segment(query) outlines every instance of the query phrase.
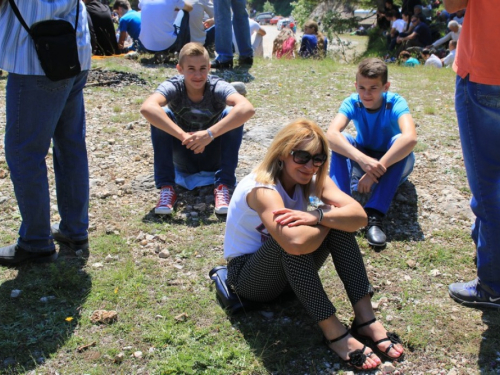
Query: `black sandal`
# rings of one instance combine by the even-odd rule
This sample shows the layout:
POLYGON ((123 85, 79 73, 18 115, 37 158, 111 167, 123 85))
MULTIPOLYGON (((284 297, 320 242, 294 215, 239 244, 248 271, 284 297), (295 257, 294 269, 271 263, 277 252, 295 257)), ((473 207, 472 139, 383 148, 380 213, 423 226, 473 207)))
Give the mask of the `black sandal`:
MULTIPOLYGON (((353 351, 348 353, 349 359, 345 360, 341 358, 342 362, 346 364, 359 370, 364 370, 362 366, 365 362, 367 358, 371 357, 374 353, 373 351, 366 354, 364 353, 367 347, 365 344, 362 349, 357 349, 353 351)), ((338 337, 334 339, 330 340, 325 337, 323 342, 327 345, 328 349, 340 357, 329 345, 333 343, 341 340, 347 336, 351 332, 347 331, 345 333, 338 337)), ((378 366, 374 366, 376 367, 369 369, 365 369, 368 370, 373 370, 378 366)))
POLYGON ((373 349, 379 357, 383 357, 391 361, 400 361, 404 359, 404 352, 397 357, 393 357, 388 354, 395 344, 404 344, 399 336, 399 335, 393 332, 387 332, 387 337, 377 341, 373 341, 370 337, 365 335, 361 335, 358 330, 363 327, 368 326, 376 322, 376 318, 375 318, 367 322, 357 325, 355 325, 355 319, 351 326, 351 333, 354 337, 360 341, 365 343, 373 349), (378 348, 379 343, 390 341, 391 343, 384 351, 378 348))

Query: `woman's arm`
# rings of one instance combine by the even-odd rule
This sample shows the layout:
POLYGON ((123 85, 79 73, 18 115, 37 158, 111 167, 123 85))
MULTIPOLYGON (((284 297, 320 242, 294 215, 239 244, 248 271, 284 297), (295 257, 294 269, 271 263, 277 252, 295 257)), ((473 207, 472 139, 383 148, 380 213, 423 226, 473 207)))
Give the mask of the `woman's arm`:
POLYGON ((332 178, 327 177, 325 182, 321 199, 325 204, 322 208, 324 215, 320 224, 326 227, 345 231, 349 232, 353 232, 367 225, 367 216, 362 206, 353 198, 340 190, 331 179, 332 178))
POLYGON ((329 228, 320 225, 318 226, 311 224, 317 222, 313 212, 309 213, 301 211, 292 211, 285 208, 282 198, 277 191, 266 188, 255 188, 247 195, 247 202, 250 207, 257 212, 268 232, 286 252, 295 255, 307 254, 315 251, 321 244, 328 234, 329 228), (293 212, 299 215, 308 215, 311 225, 301 225, 293 226, 280 224, 279 220, 283 215, 279 213, 283 210, 293 212))

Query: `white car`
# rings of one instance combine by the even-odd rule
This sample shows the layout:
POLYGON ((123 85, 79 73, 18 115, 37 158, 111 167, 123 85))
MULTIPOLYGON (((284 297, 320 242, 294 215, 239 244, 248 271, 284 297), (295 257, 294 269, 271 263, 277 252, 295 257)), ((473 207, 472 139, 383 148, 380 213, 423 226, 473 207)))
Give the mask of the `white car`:
POLYGON ((288 26, 291 28, 293 28, 295 21, 293 17, 286 17, 288 18, 283 18, 278 21, 277 26, 277 30, 279 31, 288 26))

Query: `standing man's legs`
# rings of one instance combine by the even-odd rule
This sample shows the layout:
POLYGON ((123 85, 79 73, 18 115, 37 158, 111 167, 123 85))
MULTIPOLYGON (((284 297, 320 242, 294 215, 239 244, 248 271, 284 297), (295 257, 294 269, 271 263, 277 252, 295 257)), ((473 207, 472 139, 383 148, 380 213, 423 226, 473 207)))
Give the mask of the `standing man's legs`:
POLYGON ((10 246, 0 249, 0 264, 14 264, 26 261, 46 261, 55 259, 55 247, 52 239, 50 225, 50 196, 45 158, 48 152, 52 138, 54 138, 54 162, 59 209, 66 235, 78 240, 87 237, 88 217, 88 168, 85 141, 85 122, 82 91, 87 75, 87 70, 72 78, 54 82, 43 76, 37 76, 10 74, 7 83, 7 122, 5 138, 5 151, 18 204, 22 219, 17 247, 10 246), (66 142, 72 145, 67 147, 66 142))
POLYGON ((240 64, 245 63, 252 66, 253 60, 253 51, 251 41, 250 31, 249 26, 249 19, 248 14, 246 8, 246 0, 231 0, 231 2, 233 13, 233 27, 235 35, 236 41, 239 51, 239 58, 240 64))
POLYGON ((216 61, 220 63, 231 63, 232 68, 232 61, 233 57, 232 44, 231 4, 231 0, 214 0, 214 17, 216 30, 215 31, 215 47, 217 55, 218 55, 216 61))
POLYGON ((469 185, 472 193, 471 208, 476 216, 476 220, 472 233, 474 241, 477 247, 477 255, 478 281, 474 280, 469 283, 459 283, 450 285, 450 295, 459 302, 474 305, 500 307, 500 274, 499 270, 500 260, 500 155, 498 151, 498 145, 500 141, 500 86, 479 84, 470 82, 468 76, 464 79, 457 75, 455 103, 465 166, 469 185))

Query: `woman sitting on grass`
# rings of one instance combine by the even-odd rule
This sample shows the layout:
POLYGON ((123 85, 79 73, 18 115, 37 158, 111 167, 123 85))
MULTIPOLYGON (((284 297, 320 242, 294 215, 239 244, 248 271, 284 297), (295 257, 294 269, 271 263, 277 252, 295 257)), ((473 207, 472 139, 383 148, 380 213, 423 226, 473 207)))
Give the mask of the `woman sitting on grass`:
POLYGON ((304 24, 304 35, 303 35, 299 52, 299 55, 304 58, 314 57, 315 58, 323 58, 326 56, 328 40, 319 30, 318 25, 315 21, 309 20, 304 24))
POLYGON ((296 42, 293 31, 289 28, 285 26, 278 35, 273 42, 273 47, 272 56, 278 58, 278 59, 283 58, 295 58, 296 50, 296 42))
POLYGON ((228 273, 227 282, 240 297, 259 302, 270 301, 278 297, 289 285, 310 315, 319 325, 323 333, 326 345, 348 364, 358 369, 374 369, 381 363, 380 358, 360 341, 369 342, 376 353, 394 361, 403 357, 403 348, 397 335, 387 332, 380 322, 376 321, 371 304, 372 289, 368 280, 364 264, 353 232, 366 225, 367 219, 363 208, 352 198, 341 191, 328 176, 327 168, 329 155, 327 139, 319 126, 313 122, 305 119, 299 119, 286 126, 277 134, 260 165, 237 185, 230 203, 227 219, 224 249, 224 256, 228 262, 228 273), (323 288, 318 272, 330 254, 353 307, 355 316, 351 331, 358 339, 354 338, 335 315, 336 310, 323 288), (312 211, 307 210, 309 194, 319 197, 326 204, 312 211))

